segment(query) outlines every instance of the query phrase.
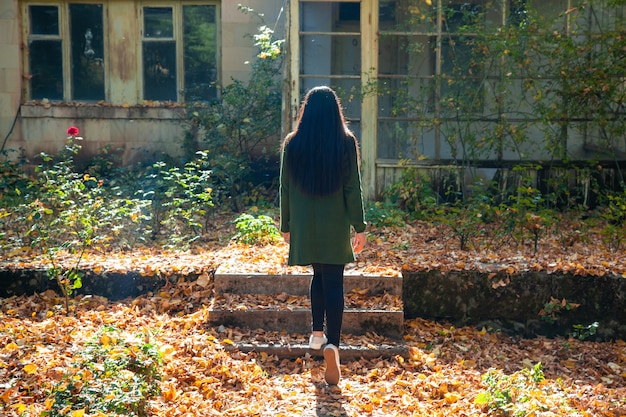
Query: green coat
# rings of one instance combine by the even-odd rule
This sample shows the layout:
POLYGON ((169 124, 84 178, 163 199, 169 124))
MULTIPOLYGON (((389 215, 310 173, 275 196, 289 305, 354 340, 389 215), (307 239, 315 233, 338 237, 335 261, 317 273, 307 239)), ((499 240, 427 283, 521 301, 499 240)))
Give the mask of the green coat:
POLYGON ((281 159, 280 186, 280 232, 290 232, 289 265, 309 265, 313 263, 340 264, 345 264, 356 260, 352 248, 351 227, 357 232, 364 232, 366 227, 364 219, 364 210, 360 174, 356 154, 350 165, 349 174, 345 178, 343 188, 334 194, 322 197, 313 197, 303 194, 289 177, 285 162, 284 152, 281 159))

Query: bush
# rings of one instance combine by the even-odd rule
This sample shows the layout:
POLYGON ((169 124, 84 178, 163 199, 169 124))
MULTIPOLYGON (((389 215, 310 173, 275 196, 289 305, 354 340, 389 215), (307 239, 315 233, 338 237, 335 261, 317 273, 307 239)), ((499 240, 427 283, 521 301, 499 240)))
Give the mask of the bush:
POLYGON ((243 213, 234 220, 237 231, 236 235, 233 238, 234 241, 248 245, 261 244, 272 244, 276 243, 281 239, 281 235, 273 219, 266 215, 259 215, 257 218, 252 215, 243 213))
POLYGON ((74 361, 74 372, 65 376, 52 390, 50 397, 53 401, 48 416, 52 417, 71 415, 72 410, 83 410, 87 416, 99 413, 105 413, 110 416, 147 416, 148 399, 160 392, 158 382, 161 378, 160 372, 161 356, 156 346, 150 342, 150 335, 142 334, 135 336, 130 335, 113 327, 105 326, 100 333, 87 343, 85 348, 74 361))

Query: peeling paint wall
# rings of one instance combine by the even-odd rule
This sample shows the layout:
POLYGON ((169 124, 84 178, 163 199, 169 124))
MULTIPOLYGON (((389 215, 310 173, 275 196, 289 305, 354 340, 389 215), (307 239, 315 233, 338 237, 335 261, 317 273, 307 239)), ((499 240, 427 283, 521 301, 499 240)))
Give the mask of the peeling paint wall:
POLYGON ((19 108, 20 98, 21 67, 20 62, 20 37, 18 11, 18 5, 17 0, 4 0, 0 2, 0 140, 2 140, 2 150, 6 149, 5 139, 11 130, 19 108))

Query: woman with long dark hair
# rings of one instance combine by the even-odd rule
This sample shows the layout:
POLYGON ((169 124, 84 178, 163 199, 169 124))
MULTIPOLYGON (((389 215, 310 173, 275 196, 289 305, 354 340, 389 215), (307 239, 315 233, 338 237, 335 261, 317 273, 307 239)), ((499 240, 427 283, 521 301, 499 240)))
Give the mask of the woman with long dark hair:
POLYGON ((320 86, 312 89, 307 93, 301 106, 296 128, 288 134, 282 144, 280 182, 280 229, 289 245, 288 265, 313 265, 313 276, 310 286, 310 293, 312 320, 312 333, 308 342, 311 349, 320 349, 325 345, 323 353, 326 362, 325 379, 328 384, 336 385, 340 378, 339 346, 344 306, 344 294, 343 285, 345 264, 355 261, 355 254, 362 250, 366 242, 363 202, 360 173, 360 158, 358 140, 348 127, 337 95, 330 87, 320 86), (356 235, 351 239, 352 229, 356 235))

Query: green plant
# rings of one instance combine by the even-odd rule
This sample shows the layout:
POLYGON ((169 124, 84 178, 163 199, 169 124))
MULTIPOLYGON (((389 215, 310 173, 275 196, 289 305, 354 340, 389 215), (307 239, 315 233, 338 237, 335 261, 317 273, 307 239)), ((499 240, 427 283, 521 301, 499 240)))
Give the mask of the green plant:
POLYGON ((565 298, 561 300, 551 297, 550 301, 546 302, 543 307, 539 314, 542 320, 548 323, 556 323, 559 319, 560 315, 565 311, 569 311, 578 308, 580 304, 568 302, 565 298))
POLYGON ((601 230, 601 235, 604 242, 611 250, 618 251, 626 239, 626 190, 621 193, 607 193, 606 198, 608 203, 601 211, 601 216, 607 223, 601 230))
POLYGON ((100 412, 112 416, 146 416, 148 400, 159 393, 158 382, 161 378, 160 372, 161 356, 156 345, 152 342, 149 334, 133 335, 106 325, 85 347, 73 364, 74 371, 66 375, 52 390, 49 397, 54 401, 44 415, 51 417, 64 416, 75 410, 81 410, 90 415, 100 412))
POLYGON ((238 216, 234 221, 237 232, 233 238, 234 241, 248 245, 261 244, 272 244, 277 242, 280 240, 281 236, 273 219, 266 215, 259 215, 256 217, 250 214, 245 213, 238 216))
POLYGON ((365 207, 365 218, 367 222, 375 227, 402 227, 405 223, 405 218, 404 220, 405 213, 399 209, 396 205, 388 201, 378 201, 374 202, 366 202, 365 207))
POLYGON ((571 336, 580 340, 585 340, 595 335, 599 326, 599 322, 594 322, 588 325, 577 324, 573 325, 573 331, 571 334, 571 336))
POLYGON ((441 207, 436 210, 436 221, 447 226, 451 229, 453 234, 458 239, 460 250, 467 250, 470 243, 472 243, 473 238, 481 233, 480 226, 482 222, 482 215, 483 211, 478 207, 471 204, 467 205, 461 202, 457 202, 448 206, 441 207))
POLYGON ((393 185, 383 192, 382 197, 385 201, 388 201, 396 205, 399 209, 407 212, 415 217, 421 218, 425 215, 424 211, 428 212, 436 204, 437 200, 435 193, 432 189, 427 175, 419 172, 417 168, 409 167, 402 172, 401 178, 393 184, 393 185))
MULTIPOLYGON (((533 415, 537 412, 545 411, 549 408, 544 395, 537 395, 545 379, 541 363, 537 363, 530 369, 525 368, 511 375, 505 375, 500 371, 492 369, 482 376, 483 382, 486 386, 486 390, 478 394, 475 400, 476 404, 487 407, 495 416, 515 416, 519 417, 533 415)), ((564 402, 565 394, 561 393, 564 402)))
POLYGON ((137 193, 142 199, 151 201, 150 215, 152 239, 156 239, 161 235, 167 236, 168 244, 178 245, 182 244, 189 245, 208 229, 210 214, 210 209, 213 205, 213 193, 212 172, 209 166, 209 153, 205 151, 198 151, 195 159, 186 163, 182 169, 178 167, 169 167, 166 163, 161 161, 154 164, 151 171, 147 175, 148 180, 137 193))
MULTIPOLYGON (((259 33, 252 36, 255 45, 258 49, 257 58, 251 65, 249 82, 234 79, 231 83, 223 87, 216 102, 200 104, 189 112, 191 116, 189 137, 196 136, 195 142, 210 153, 213 176, 215 199, 222 205, 230 204, 236 211, 242 211, 245 205, 244 201, 255 187, 263 185, 276 188, 276 182, 271 179, 278 174, 278 148, 276 144, 281 136, 281 106, 283 82, 281 70, 283 55, 281 47, 284 40, 274 38, 274 31, 264 24, 259 28, 259 33), (202 137, 198 136, 200 132, 204 132, 202 137)), ((263 23, 262 16, 255 13, 252 9, 240 6, 240 10, 257 17, 263 23)))
POLYGON ((87 174, 80 174, 73 171, 74 157, 82 147, 75 141, 83 139, 78 136, 78 128, 72 127, 67 130, 70 136, 64 150, 55 161, 51 156, 42 153, 43 164, 37 167, 38 178, 30 184, 30 188, 36 188, 36 197, 24 204, 22 211, 27 213, 27 219, 32 222, 27 235, 32 236, 31 246, 38 247, 47 258, 50 264, 46 274, 56 282, 64 297, 66 314, 70 312, 69 300, 74 291, 82 287, 82 275, 79 268, 87 249, 95 243, 104 239, 104 234, 99 231, 105 226, 103 213, 106 209, 105 201, 101 187, 102 183, 87 174), (68 267, 60 262, 61 254, 69 254, 73 264, 68 267))

